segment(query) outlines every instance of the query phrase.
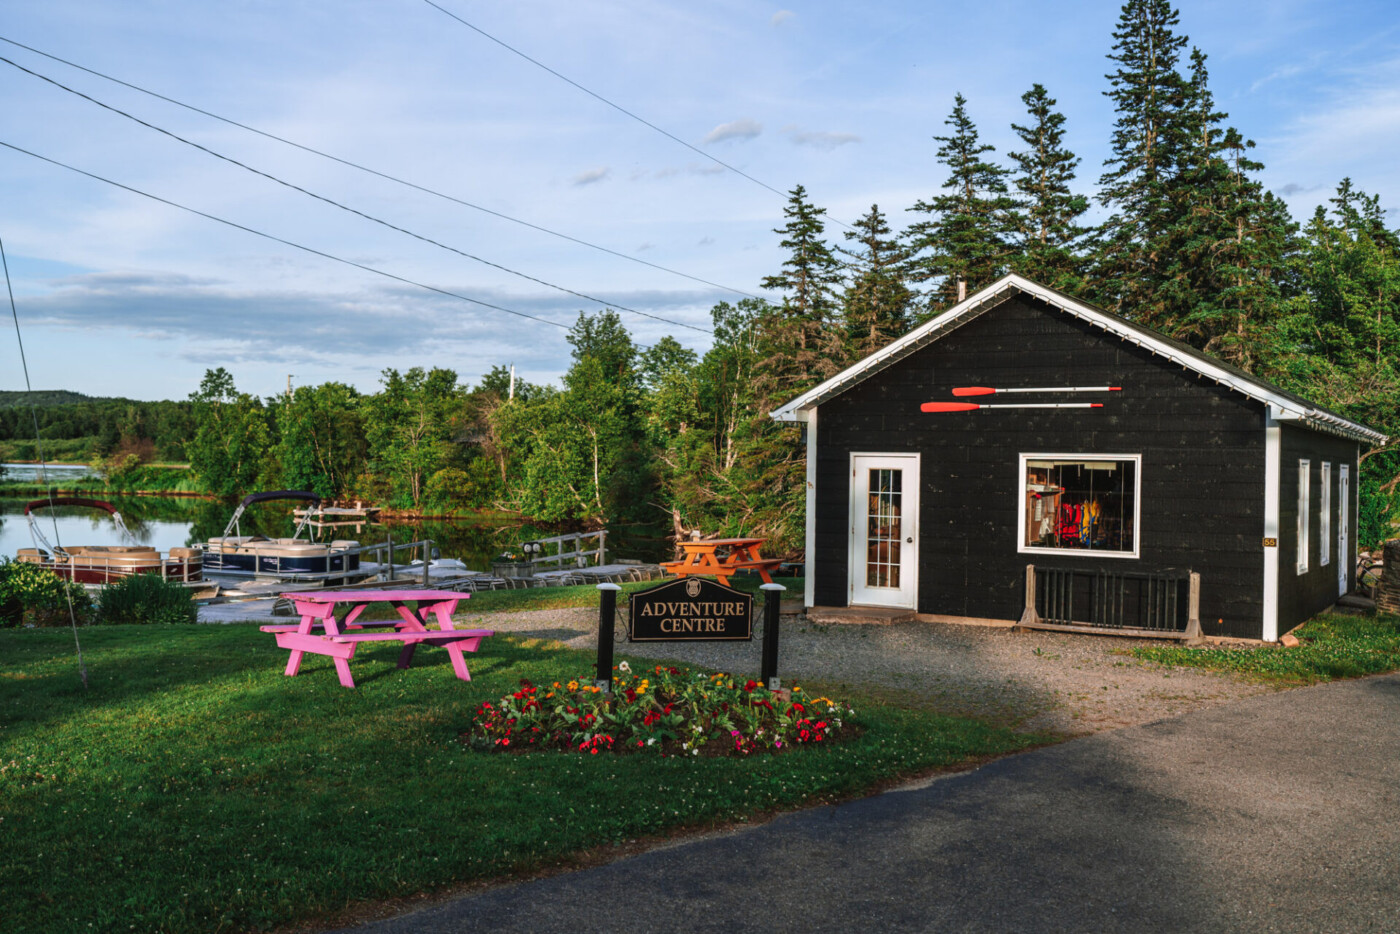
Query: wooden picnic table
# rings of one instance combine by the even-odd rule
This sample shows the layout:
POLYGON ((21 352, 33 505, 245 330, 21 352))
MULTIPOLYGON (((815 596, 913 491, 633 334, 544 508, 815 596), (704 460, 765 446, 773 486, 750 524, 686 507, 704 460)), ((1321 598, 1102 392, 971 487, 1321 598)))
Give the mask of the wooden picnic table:
POLYGON ((306 652, 332 657, 341 685, 355 687, 348 664, 359 644, 366 642, 397 641, 404 644, 397 666, 402 669, 410 667, 417 645, 427 643, 444 647, 449 652, 456 677, 467 682, 471 680, 462 652, 475 652, 483 638, 495 635, 493 630, 455 629, 451 617, 458 603, 470 594, 439 590, 357 590, 349 591, 319 591, 284 593, 283 597, 292 602, 302 618, 298 624, 261 626, 262 631, 275 633, 278 646, 291 650, 285 674, 294 677, 306 652), (359 617, 368 605, 384 601, 394 607, 400 619, 381 621, 359 621, 359 617), (426 626, 431 615, 436 617, 440 628, 432 631, 426 626), (365 632, 366 627, 393 627, 393 631, 365 632))
POLYGON ((663 563, 661 567, 668 573, 680 577, 699 575, 715 577, 728 587, 730 578, 740 569, 756 570, 765 583, 773 583, 770 572, 782 564, 781 559, 763 559, 759 547, 767 541, 761 538, 731 538, 700 541, 683 541, 678 543, 685 554, 680 561, 663 563))

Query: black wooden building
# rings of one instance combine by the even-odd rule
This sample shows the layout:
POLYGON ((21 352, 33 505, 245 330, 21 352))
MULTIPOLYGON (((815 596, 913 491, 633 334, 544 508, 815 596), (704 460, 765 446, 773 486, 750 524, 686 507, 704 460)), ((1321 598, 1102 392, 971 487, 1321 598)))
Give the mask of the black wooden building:
POLYGON ((806 604, 810 607, 895 606, 932 617, 1016 621, 1024 608, 1029 564, 1044 586, 1065 581, 1082 589, 1074 613, 1100 614, 1109 583, 1146 601, 1147 577, 1175 581, 1199 573, 1199 613, 1204 634, 1274 639, 1332 604, 1352 587, 1358 453, 1385 440, 1384 435, 1120 317, 1011 274, 776 410, 774 419, 805 423, 807 444, 806 604), (924 403, 979 405, 977 409, 925 412, 924 403))

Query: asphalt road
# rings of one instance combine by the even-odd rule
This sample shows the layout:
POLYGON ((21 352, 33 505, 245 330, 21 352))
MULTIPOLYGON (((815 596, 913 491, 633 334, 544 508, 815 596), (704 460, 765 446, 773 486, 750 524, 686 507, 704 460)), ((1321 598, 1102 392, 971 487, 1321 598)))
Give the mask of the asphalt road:
POLYGON ((999 932, 1400 932, 1400 674, 1259 696, 1170 720, 1099 734, 1009 758, 916 788, 788 815, 765 825, 675 845, 588 870, 498 888, 406 916, 354 929, 361 932, 764 932, 994 931, 999 932))

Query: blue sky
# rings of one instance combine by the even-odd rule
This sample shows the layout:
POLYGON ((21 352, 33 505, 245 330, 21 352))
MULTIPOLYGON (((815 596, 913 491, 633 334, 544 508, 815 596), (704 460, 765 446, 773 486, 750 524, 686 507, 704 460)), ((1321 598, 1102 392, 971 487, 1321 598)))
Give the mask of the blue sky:
MULTIPOLYGON (((751 293, 783 260, 775 233, 785 200, 609 108, 418 0, 307 2, 14 0, 0 23, 0 36, 266 131, 497 211, 716 284, 705 284, 584 247, 323 160, 0 42, 0 56, 248 165, 459 250, 591 297, 704 329, 713 303, 751 293)), ((784 192, 800 182, 832 218, 849 223, 876 202, 901 226, 908 206, 933 194, 944 177, 933 140, 960 91, 983 136, 1004 158, 1030 84, 1043 82, 1068 118, 1067 144, 1082 157, 1080 187, 1094 191, 1114 118, 1104 77, 1118 2, 1044 2, 812 4, 437 0, 444 8, 709 154, 784 192)), ((242 390, 268 396, 286 385, 341 380, 371 392, 385 367, 450 366, 469 384, 494 365, 514 363, 525 379, 554 382, 569 363, 564 329, 463 302, 253 236, 0 148, 0 225, 35 387, 154 399, 186 397, 208 367, 227 366, 242 390)), ((1257 142, 1265 183, 1305 219, 1345 175, 1388 207, 1400 205, 1400 9, 1387 2, 1196 2, 1181 3, 1181 30, 1208 54, 1213 91, 1232 123, 1257 142)), ((600 306, 362 220, 176 142, 0 62, 0 141, 361 265, 566 325, 600 306)), ((623 313, 639 344, 669 334, 703 352, 706 333, 623 313)), ((24 389, 16 341, 8 324, 0 338, 0 390, 24 389)))

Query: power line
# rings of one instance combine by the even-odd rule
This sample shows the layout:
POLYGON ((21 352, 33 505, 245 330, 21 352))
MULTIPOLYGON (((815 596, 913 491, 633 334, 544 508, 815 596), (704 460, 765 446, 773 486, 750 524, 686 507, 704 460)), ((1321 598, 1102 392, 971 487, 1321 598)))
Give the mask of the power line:
POLYGON ((576 297, 671 325, 710 334, 710 330, 659 316, 573 290, 480 257, 321 195, 246 164, 105 103, 0 55, 0 61, 69 93, 172 139, 294 191, 387 228, 455 254, 538 284, 576 297))
POLYGON ((68 60, 0 35, 0 41, 157 99, 348 167, 412 189, 584 247, 732 293, 755 298, 762 296, 721 284, 628 254, 503 213, 294 141, 223 116, 68 60))
MULTIPOLYGON (((47 465, 43 450, 42 437, 37 417, 37 404, 34 399, 11 280, 2 240, 0 240, 0 265, 3 269, 17 340, 33 424, 40 467, 40 476, 46 488, 54 531, 55 551, 61 553, 62 549, 54 500, 54 489, 48 484, 47 465)), ((65 582, 63 588, 76 648, 80 679, 85 690, 88 686, 88 679, 77 628, 71 590, 75 583, 65 582)), ((70 561, 70 572, 74 564, 70 561)))
POLYGON ((568 325, 466 296, 456 292, 423 283, 319 250, 210 214, 101 176, 0 140, 0 146, 143 197, 251 234, 327 259, 405 284, 470 303, 567 330, 568 325))
MULTIPOLYGON (((490 34, 441 6, 433 0, 423 0, 429 5, 487 39, 606 105, 657 132, 703 157, 781 197, 788 198, 788 194, 775 188, 711 154, 676 136, 668 131, 582 85, 500 39, 490 34)), ((850 230, 854 228, 834 218, 834 222, 850 230)))

